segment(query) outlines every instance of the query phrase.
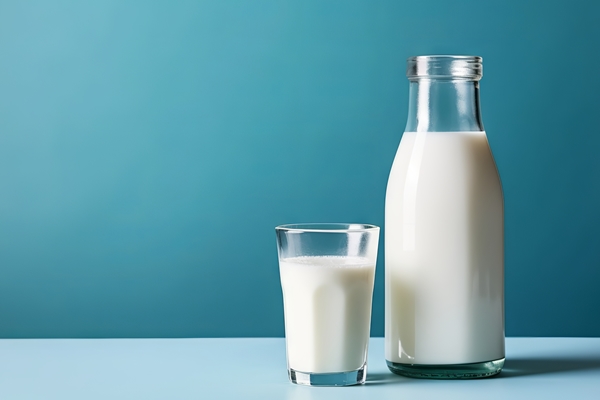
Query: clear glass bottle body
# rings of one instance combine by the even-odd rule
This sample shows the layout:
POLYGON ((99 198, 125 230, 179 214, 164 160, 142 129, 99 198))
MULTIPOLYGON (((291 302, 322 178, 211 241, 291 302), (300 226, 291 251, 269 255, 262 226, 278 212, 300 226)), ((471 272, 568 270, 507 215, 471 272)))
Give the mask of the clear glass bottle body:
POLYGON ((385 226, 385 329, 386 359, 392 372, 409 376, 427 378, 474 378, 494 375, 500 371, 504 362, 504 314, 503 199, 500 180, 481 120, 479 105, 479 80, 481 76, 481 58, 460 56, 410 57, 407 72, 410 82, 409 114, 406 128, 390 173, 386 195, 385 226))

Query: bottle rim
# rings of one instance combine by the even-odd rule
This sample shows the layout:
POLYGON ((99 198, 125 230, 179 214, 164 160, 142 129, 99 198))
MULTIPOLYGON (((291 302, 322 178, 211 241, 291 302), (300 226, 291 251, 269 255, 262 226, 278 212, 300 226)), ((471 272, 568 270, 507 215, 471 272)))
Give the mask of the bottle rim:
POLYGON ((406 74, 409 80, 428 79, 453 79, 480 80, 483 75, 482 64, 483 60, 481 56, 458 55, 426 55, 422 56, 415 56, 407 58, 407 69, 406 74))

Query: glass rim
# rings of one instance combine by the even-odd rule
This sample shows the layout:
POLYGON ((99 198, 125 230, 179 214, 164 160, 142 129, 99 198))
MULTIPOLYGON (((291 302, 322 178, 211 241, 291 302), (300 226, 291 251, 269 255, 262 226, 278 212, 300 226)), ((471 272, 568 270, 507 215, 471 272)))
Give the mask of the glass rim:
POLYGON ((372 224, 354 223, 296 223, 294 224, 284 224, 275 227, 276 231, 283 231, 295 233, 311 232, 318 233, 336 233, 359 232, 367 232, 381 229, 377 226, 372 224))

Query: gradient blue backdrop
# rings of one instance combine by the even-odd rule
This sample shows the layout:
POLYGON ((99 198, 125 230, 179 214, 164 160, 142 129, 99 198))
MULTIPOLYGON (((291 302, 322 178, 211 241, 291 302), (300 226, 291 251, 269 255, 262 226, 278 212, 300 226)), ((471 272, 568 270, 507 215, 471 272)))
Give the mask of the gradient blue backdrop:
MULTIPOLYGON (((600 336, 600 135, 599 128, 600 2, 576 0, 524 2, 520 0, 468 1, 214 1, 199 2, 63 1, 1 1, 0 6, 0 337, 110 337, 283 336, 283 313, 277 266, 274 227, 282 223, 315 221, 366 222, 382 225, 386 179, 405 124, 408 92, 404 59, 415 54, 474 54, 484 56, 482 95, 483 118, 504 185, 506 212, 506 333, 513 336, 600 336)), ((372 335, 383 335, 383 245, 376 275, 372 335)))

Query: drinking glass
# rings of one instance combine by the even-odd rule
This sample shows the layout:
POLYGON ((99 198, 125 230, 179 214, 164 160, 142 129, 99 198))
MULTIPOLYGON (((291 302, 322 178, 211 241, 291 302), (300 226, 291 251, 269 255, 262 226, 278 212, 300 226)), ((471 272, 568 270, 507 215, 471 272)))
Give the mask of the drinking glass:
POLYGON ((379 227, 373 225, 336 223, 318 224, 313 223, 283 225, 276 227, 280 274, 283 293, 288 374, 291 382, 311 386, 345 386, 365 383, 367 368, 367 354, 369 338, 374 277, 378 246, 379 227))

